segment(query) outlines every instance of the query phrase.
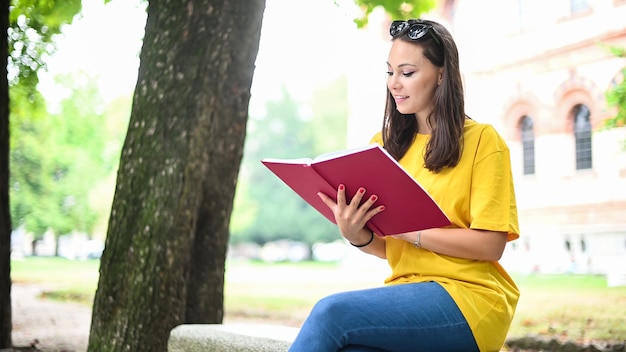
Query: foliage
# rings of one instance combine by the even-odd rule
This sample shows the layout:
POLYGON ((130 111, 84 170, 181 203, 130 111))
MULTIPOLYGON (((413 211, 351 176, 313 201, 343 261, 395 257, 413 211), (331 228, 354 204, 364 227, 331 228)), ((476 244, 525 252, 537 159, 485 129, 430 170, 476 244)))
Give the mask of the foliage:
POLYGON ((36 119, 18 119, 14 125, 19 130, 20 138, 15 140, 10 154, 11 168, 11 205, 12 221, 16 226, 23 225, 26 230, 40 237, 49 227, 55 234, 65 234, 74 231, 91 232, 97 219, 96 214, 90 204, 89 194, 93 186, 113 171, 117 161, 117 153, 113 154, 108 149, 107 141, 114 138, 107 133, 103 102, 92 80, 84 75, 76 77, 63 77, 61 89, 65 89, 70 95, 61 101, 58 113, 47 115, 40 111, 41 116, 36 119))
MULTIPOLYGON (((616 85, 606 92, 607 105, 617 107, 617 112, 616 116, 607 120, 606 123, 607 127, 611 128, 620 127, 626 126, 626 79, 622 79, 620 83, 616 85)), ((621 71, 622 73, 622 77, 626 77, 626 68, 621 71)))
POLYGON ((231 229, 233 242, 250 241, 261 243, 281 239, 297 240, 312 244, 319 241, 328 242, 338 239, 336 228, 293 192, 258 161, 264 158, 291 158, 312 157, 325 152, 345 148, 347 119, 347 82, 344 77, 329 87, 325 87, 314 94, 311 106, 310 116, 303 116, 304 107, 296 102, 284 91, 280 101, 267 103, 266 115, 262 117, 250 117, 248 132, 231 225, 231 229))
MULTIPOLYGON (((61 33, 63 25, 70 23, 81 8, 81 0, 66 0, 62 1, 48 0, 13 0, 10 6, 8 36, 9 47, 8 68, 11 119, 10 123, 12 152, 10 156, 11 170, 11 206, 13 223, 16 227, 23 224, 40 235, 48 226, 63 231, 69 231, 71 227, 63 217, 58 217, 59 213, 55 211, 55 203, 51 201, 50 196, 64 194, 66 190, 48 188, 56 184, 54 178, 65 177, 68 160, 51 160, 50 156, 57 148, 53 145, 54 141, 48 130, 58 125, 53 118, 43 122, 47 114, 44 100, 36 89, 38 81, 37 72, 45 68, 45 59, 55 51, 53 41, 54 35, 61 33), (56 174, 51 175, 42 170, 57 162, 56 174)), ((81 228, 89 228, 94 219, 87 208, 80 208, 81 202, 74 197, 66 197, 64 213, 73 215, 75 221, 83 222, 81 228)))
MULTIPOLYGON (((613 86, 605 92, 606 101, 608 106, 616 108, 616 115, 604 121, 604 127, 609 129, 622 127, 626 126, 626 67, 621 70, 621 77, 613 82, 613 86)), ((617 47, 603 46, 617 57, 626 58, 626 48, 622 47, 617 47)), ((623 146, 626 150, 626 141, 623 146)))
POLYGON ((45 68, 45 59, 54 51, 53 36, 60 33, 64 24, 71 23, 74 17, 81 10, 81 0, 11 0, 8 35, 10 52, 9 61, 9 69, 10 85, 14 85, 20 82, 29 88, 28 93, 33 93, 38 82, 37 73, 40 69, 45 68))
POLYGON ((319 155, 319 154, 341 149, 346 147, 347 131, 347 118, 349 111, 347 92, 347 77, 344 76, 339 78, 328 87, 322 87, 314 92, 311 101, 312 117, 310 121, 312 137, 314 141, 314 147, 311 156, 319 155))
POLYGON ((127 129, 129 120, 132 102, 132 96, 120 96, 106 104, 103 114, 105 122, 101 127, 99 137, 103 139, 104 143, 100 157, 103 163, 100 166, 104 173, 102 176, 93 180, 93 187, 89 188, 90 207, 94 210, 97 215, 96 223, 92 233, 92 238, 100 238, 104 239, 106 235, 113 197, 113 191, 115 187, 117 172, 122 146, 127 129))
MULTIPOLYGON (((605 124, 610 128, 626 126, 626 67, 622 69, 620 79, 615 81, 613 87, 606 92, 607 105, 618 108, 616 116, 607 120, 605 124)), ((626 58, 626 48, 611 47, 610 50, 616 57, 626 58)))
POLYGON ((418 18, 421 14, 434 8, 436 1, 434 0, 428 0, 412 1, 408 2, 404 0, 354 0, 357 5, 362 9, 362 16, 354 20, 358 27, 361 28, 367 25, 369 16, 377 7, 381 7, 394 19, 401 19, 418 18))
POLYGON ((8 34, 9 53, 7 66, 10 91, 10 116, 11 144, 19 137, 18 120, 31 119, 35 120, 42 116, 42 112, 45 108, 45 103, 37 89, 39 71, 46 68, 45 61, 55 50, 53 37, 61 32, 63 25, 71 23, 74 17, 81 10, 81 0, 12 0, 10 5, 8 34))

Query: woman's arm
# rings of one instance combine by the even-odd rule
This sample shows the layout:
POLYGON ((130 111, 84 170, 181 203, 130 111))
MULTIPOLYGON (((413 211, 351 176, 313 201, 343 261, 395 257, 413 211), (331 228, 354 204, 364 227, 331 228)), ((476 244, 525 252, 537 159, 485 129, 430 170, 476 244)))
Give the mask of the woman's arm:
POLYGON ((416 242, 419 235, 419 243, 422 248, 441 254, 455 257, 468 259, 496 261, 500 259, 504 251, 507 240, 507 233, 483 230, 479 230, 464 228, 436 228, 426 230, 412 232, 398 235, 394 235, 391 237, 402 239, 412 243, 416 242))
POLYGON ((372 236, 372 232, 364 227, 359 233, 359 237, 353 241, 351 240, 347 240, 354 245, 363 252, 369 254, 374 255, 382 259, 386 259, 386 244, 385 239, 379 236, 374 234, 373 239, 372 236), (359 245, 367 243, 370 239, 372 238, 372 242, 364 246, 359 246, 359 245))
MULTIPOLYGON (((505 248, 508 233, 483 230, 456 228, 436 228, 425 230, 390 236, 413 243, 419 238, 420 247, 438 253, 459 258, 496 261, 500 259, 505 248)), ((374 216, 384 210, 384 206, 372 207, 377 198, 376 194, 363 201, 365 191, 362 187, 348 203, 346 199, 344 186, 340 185, 337 194, 337 203, 323 193, 317 194, 333 212, 341 235, 352 244, 357 245, 366 244, 372 237, 371 233, 364 225, 374 216)), ((374 235, 371 243, 358 248, 364 252, 385 259, 386 255, 386 243, 384 238, 374 235)))

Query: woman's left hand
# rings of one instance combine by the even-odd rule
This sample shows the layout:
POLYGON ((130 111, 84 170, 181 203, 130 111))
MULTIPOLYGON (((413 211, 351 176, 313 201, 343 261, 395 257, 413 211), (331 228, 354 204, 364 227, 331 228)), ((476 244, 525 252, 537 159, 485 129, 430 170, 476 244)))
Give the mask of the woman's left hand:
POLYGON ((360 243, 363 239, 362 231, 366 223, 374 216, 384 210, 384 206, 372 207, 378 199, 377 195, 372 195, 364 199, 366 192, 365 188, 361 187, 357 190, 356 194, 349 201, 346 199, 345 186, 340 184, 337 191, 337 200, 336 202, 326 194, 320 192, 318 195, 327 206, 332 210, 340 232, 344 238, 353 243, 360 243))

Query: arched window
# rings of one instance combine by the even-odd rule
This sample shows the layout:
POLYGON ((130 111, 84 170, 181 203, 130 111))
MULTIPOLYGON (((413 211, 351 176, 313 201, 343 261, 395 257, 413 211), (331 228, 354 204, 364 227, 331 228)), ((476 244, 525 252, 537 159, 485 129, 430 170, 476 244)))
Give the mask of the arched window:
POLYGON ((531 175, 535 174, 535 148, 534 125, 533 121, 530 116, 524 115, 520 122, 521 137, 523 153, 523 171, 524 175, 531 175))
POLYGON ((592 140, 591 142, 592 130, 590 120, 590 110, 584 104, 580 104, 574 107, 574 129, 576 152, 576 170, 592 169, 592 140))

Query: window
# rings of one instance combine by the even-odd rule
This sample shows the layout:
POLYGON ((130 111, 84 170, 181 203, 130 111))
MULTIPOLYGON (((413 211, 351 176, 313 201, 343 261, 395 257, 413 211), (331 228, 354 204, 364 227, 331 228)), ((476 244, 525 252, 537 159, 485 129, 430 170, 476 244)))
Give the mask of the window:
POLYGON ((586 253, 587 249, 587 247, 586 242, 584 238, 581 238, 580 243, 581 247, 581 251, 582 253, 586 253))
POLYGON ((570 10, 572 15, 573 15, 587 11, 590 7, 588 0, 570 0, 570 10))
POLYGON ((533 121, 531 117, 526 115, 522 117, 520 123, 521 137, 523 153, 523 171, 524 175, 530 175, 535 174, 535 142, 533 121))
POLYGON ((518 29, 519 33, 522 33, 537 29, 544 25, 546 20, 544 16, 546 13, 546 3, 542 0, 517 0, 517 19, 519 28, 518 29))
POLYGON ((580 104, 574 107, 574 129, 576 153, 576 170, 592 169, 592 143, 591 139, 592 131, 590 120, 590 110, 584 105, 580 104))

